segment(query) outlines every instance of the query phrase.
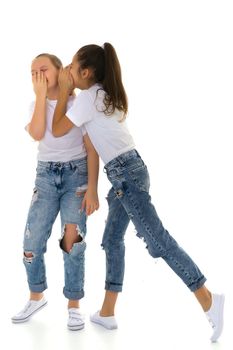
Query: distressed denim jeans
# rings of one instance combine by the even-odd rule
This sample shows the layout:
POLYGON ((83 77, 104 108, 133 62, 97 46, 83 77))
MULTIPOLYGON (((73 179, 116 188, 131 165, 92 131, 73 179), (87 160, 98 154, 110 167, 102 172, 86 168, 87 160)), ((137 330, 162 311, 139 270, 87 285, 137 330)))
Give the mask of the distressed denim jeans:
POLYGON ((124 236, 130 220, 133 222, 137 232, 137 236, 145 241, 149 253, 153 258, 157 258, 161 257, 183 281, 191 291, 195 291, 205 283, 206 279, 193 261, 163 226, 151 201, 149 190, 150 183, 148 171, 146 166, 136 150, 132 150, 121 155, 109 162, 105 167, 108 178, 112 185, 107 198, 109 207, 108 215, 102 242, 102 246, 106 254, 106 276, 105 289, 117 292, 122 291, 124 272, 125 249, 124 240, 124 236))
POLYGON ((86 246, 85 240, 86 228, 86 216, 85 211, 80 211, 84 193, 87 187, 87 162, 86 157, 78 160, 63 163, 57 162, 38 162, 35 185, 24 234, 24 242, 23 246, 24 252, 24 257, 23 261, 26 269, 28 283, 30 291, 35 292, 42 292, 47 288, 46 273, 44 259, 44 255, 46 251, 47 241, 51 234, 52 227, 59 212, 60 213, 62 232, 62 238, 65 232, 65 228, 66 224, 73 224, 77 225, 77 231, 82 237, 81 242, 74 244, 72 248, 68 253, 62 250, 64 262, 65 280, 65 285, 63 291, 66 298, 71 299, 81 299, 84 295, 84 257, 86 246), (26 256, 28 252, 31 256, 26 256), (78 195, 77 192, 83 193, 78 195))

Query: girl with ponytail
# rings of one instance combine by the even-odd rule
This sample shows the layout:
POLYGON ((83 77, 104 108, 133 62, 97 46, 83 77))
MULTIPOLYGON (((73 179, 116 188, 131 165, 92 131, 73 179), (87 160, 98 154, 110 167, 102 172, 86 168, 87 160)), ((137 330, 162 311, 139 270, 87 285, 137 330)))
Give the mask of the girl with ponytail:
POLYGON ((149 190, 150 181, 147 168, 136 149, 133 139, 127 127, 126 118, 128 107, 127 97, 122 81, 120 64, 115 50, 111 44, 105 43, 103 47, 96 45, 88 45, 80 48, 74 56, 71 65, 62 71, 59 78, 60 92, 53 119, 53 134, 58 137, 64 135, 75 125, 83 128, 88 135, 97 152, 105 164, 104 168, 112 187, 109 192, 108 198, 109 211, 102 242, 102 246, 106 254, 106 270, 105 297, 101 309, 91 316, 91 321, 99 324, 108 329, 118 328, 114 312, 118 294, 122 290, 124 271, 124 258, 125 251, 124 236, 130 220, 132 221, 137 231, 137 236, 145 241, 148 252, 153 258, 161 257, 182 280, 197 299, 210 322, 214 326, 211 341, 216 341, 221 334, 223 326, 223 317, 224 295, 212 294, 205 286, 206 279, 198 267, 190 257, 178 244, 164 227, 151 201, 149 190), (66 107, 70 89, 75 87, 82 90, 75 100, 71 108, 66 111, 66 107))

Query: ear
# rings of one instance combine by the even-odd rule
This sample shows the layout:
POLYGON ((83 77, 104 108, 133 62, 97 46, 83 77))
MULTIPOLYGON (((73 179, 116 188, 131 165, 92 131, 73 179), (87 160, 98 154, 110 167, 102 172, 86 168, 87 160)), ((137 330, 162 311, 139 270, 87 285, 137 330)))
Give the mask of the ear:
POLYGON ((82 68, 81 74, 83 79, 88 79, 90 75, 90 70, 87 68, 83 69, 82 68))
POLYGON ((93 78, 93 70, 90 68, 86 68, 82 70, 82 78, 84 79, 88 79, 88 80, 93 78))

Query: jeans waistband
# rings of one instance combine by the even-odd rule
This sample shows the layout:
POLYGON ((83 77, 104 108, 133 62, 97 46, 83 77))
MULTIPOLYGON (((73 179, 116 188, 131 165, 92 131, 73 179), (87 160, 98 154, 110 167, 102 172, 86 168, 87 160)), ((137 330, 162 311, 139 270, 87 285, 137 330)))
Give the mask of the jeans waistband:
POLYGON ((57 168, 68 168, 72 169, 76 167, 81 165, 85 165, 87 162, 87 157, 83 157, 83 158, 73 160, 65 162, 42 161, 38 161, 37 163, 39 167, 43 167, 48 169, 57 168))
POLYGON ((109 162, 104 166, 104 168, 106 171, 113 167, 126 164, 126 162, 130 160, 131 159, 140 157, 140 156, 136 149, 133 149, 118 156, 109 162))

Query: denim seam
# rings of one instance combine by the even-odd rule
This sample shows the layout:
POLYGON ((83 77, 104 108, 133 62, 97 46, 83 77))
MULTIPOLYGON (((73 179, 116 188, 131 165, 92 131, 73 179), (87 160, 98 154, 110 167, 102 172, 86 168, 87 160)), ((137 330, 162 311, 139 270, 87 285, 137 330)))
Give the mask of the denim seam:
MULTIPOLYGON (((130 200, 141 222, 146 229, 147 232, 149 237, 160 251, 166 253, 166 251, 161 245, 157 243, 155 239, 156 239, 151 232, 150 228, 146 224, 142 217, 141 213, 139 209, 135 204, 135 203, 132 199, 132 197, 130 191, 126 190, 125 192, 130 200)), ((184 273, 189 280, 190 280, 191 284, 197 283, 199 281, 195 281, 192 277, 193 276, 189 275, 183 265, 182 265, 175 259, 170 255, 168 254, 164 254, 162 257, 165 255, 172 260, 173 260, 182 273, 184 273)), ((144 238, 139 232, 138 231, 138 236, 144 238)))

